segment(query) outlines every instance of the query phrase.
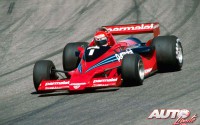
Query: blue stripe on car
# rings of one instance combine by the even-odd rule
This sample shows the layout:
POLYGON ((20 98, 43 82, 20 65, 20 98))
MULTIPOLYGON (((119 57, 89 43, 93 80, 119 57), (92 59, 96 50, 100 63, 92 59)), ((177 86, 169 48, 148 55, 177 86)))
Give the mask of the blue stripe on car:
POLYGON ((93 66, 89 68, 86 72, 88 72, 93 69, 100 66, 113 62, 118 60, 117 59, 115 55, 113 55, 105 59, 93 66))
POLYGON ((80 72, 81 73, 82 72, 82 68, 80 63, 78 66, 79 73, 80 72))

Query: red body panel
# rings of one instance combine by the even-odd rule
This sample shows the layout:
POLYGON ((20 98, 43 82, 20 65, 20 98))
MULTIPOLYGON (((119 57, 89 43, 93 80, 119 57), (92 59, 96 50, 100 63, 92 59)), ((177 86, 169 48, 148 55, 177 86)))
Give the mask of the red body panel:
MULTIPOLYGON (((113 40, 112 44, 113 44, 109 50, 98 58, 90 62, 86 62, 83 58, 81 61, 78 67, 74 70, 69 72, 68 74, 70 77, 63 80, 43 80, 40 85, 38 89, 39 91, 52 90, 65 90, 74 91, 83 90, 87 88, 91 88, 112 87, 116 87, 120 86, 122 82, 121 75, 122 74, 119 74, 117 69, 121 66, 122 59, 118 58, 117 57, 118 55, 115 54, 120 52, 120 50, 124 50, 125 51, 128 47, 133 46, 135 45, 134 41, 128 40, 124 40, 120 42, 117 43, 112 35, 113 40)), ((154 37, 159 35, 159 24, 157 23, 153 23, 151 24, 132 24, 126 25, 108 26, 104 26, 114 35, 136 34, 141 33, 154 33, 154 37)), ((156 52, 154 51, 152 52, 147 53, 143 54, 140 54, 144 65, 145 72, 145 76, 147 76, 153 72, 157 70, 156 56, 156 52)), ((84 54, 84 49, 80 48, 77 49, 80 51, 80 57, 82 58, 84 54)), ((152 40, 147 41, 147 46, 149 46, 152 40)), ((92 41, 89 46, 93 46, 93 41, 92 41)), ((129 53, 128 51, 125 53, 129 53)))
POLYGON ((107 26, 103 26, 106 28, 114 35, 122 35, 137 34, 149 33, 153 33, 155 38, 157 36, 160 34, 159 25, 159 23, 146 23, 144 24, 131 24, 121 25, 107 26))

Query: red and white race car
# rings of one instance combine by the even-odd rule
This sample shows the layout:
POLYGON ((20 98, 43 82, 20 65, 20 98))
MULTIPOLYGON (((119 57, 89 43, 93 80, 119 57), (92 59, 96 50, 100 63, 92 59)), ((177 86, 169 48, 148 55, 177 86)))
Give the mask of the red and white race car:
POLYGON ((37 92, 43 91, 62 90, 76 91, 83 90, 90 88, 116 87, 123 86, 131 86, 138 85, 142 84, 144 79, 157 71, 165 72, 166 71, 174 71, 181 70, 183 63, 183 51, 180 40, 175 36, 159 36, 160 32, 159 23, 146 23, 144 24, 128 24, 124 25, 104 26, 100 29, 107 34, 108 42, 107 46, 100 46, 96 44, 94 40, 91 43, 83 42, 68 43, 64 48, 63 53, 63 66, 64 70, 57 70, 54 65, 52 61, 46 60, 41 60, 36 62, 33 71, 33 79, 35 88, 37 92), (146 42, 143 42, 137 38, 133 37, 129 37, 126 39, 117 42, 114 37, 114 35, 124 35, 141 34, 143 33, 153 33, 154 37, 146 42), (66 77, 60 80, 57 74, 59 72, 65 73, 66 77))

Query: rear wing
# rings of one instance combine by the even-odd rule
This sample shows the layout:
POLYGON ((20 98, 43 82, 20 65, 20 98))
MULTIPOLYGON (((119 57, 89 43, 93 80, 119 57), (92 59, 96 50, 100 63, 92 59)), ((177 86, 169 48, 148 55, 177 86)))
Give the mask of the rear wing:
POLYGON ((106 26, 102 26, 104 27, 112 33, 110 34, 117 35, 123 35, 138 34, 149 33, 153 33, 154 35, 154 37, 156 37, 160 34, 159 23, 146 23, 142 24, 132 24, 120 25, 106 26))

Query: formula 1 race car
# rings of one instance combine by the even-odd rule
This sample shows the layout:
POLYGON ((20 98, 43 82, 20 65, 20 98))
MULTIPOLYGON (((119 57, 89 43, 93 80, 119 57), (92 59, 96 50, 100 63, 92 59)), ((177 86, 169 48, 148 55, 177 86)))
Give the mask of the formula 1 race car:
MULTIPOLYGON (((120 86, 132 86, 141 85, 144 79, 149 76, 158 71, 162 72, 171 71, 176 71, 181 70, 183 63, 183 51, 180 40, 175 36, 159 36, 160 32, 159 23, 147 23, 143 24, 131 24, 121 25, 107 26, 103 26, 98 30, 101 32, 105 32, 106 36, 107 44, 103 45, 98 44, 97 40, 93 39, 91 43, 83 42, 79 42, 69 43, 64 47, 63 54, 63 70, 57 70, 53 62, 48 60, 41 60, 36 62, 34 66, 33 73, 33 80, 35 88, 37 92, 41 92, 59 90, 77 91, 82 90, 89 88, 119 87, 120 86), (114 35, 124 35, 141 34, 143 33, 153 33, 154 37, 146 42, 143 42, 137 38, 133 37, 129 37, 126 39, 117 42, 114 37, 114 35), (58 77, 58 72, 64 73, 66 77, 62 79, 58 77)), ((102 37, 101 33, 99 36, 102 37)))

